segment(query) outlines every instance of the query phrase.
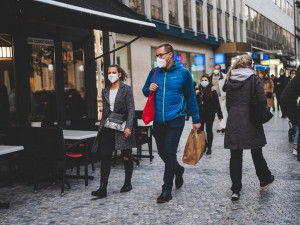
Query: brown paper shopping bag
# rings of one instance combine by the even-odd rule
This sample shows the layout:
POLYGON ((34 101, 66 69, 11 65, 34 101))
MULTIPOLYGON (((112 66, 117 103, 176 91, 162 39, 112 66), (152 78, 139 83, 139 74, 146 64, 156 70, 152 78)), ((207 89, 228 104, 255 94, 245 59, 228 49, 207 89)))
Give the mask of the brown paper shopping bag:
POLYGON ((203 131, 196 132, 192 129, 190 133, 185 147, 184 154, 182 159, 183 163, 189 164, 192 165, 196 165, 199 160, 200 160, 204 153, 205 147, 205 132, 203 131))

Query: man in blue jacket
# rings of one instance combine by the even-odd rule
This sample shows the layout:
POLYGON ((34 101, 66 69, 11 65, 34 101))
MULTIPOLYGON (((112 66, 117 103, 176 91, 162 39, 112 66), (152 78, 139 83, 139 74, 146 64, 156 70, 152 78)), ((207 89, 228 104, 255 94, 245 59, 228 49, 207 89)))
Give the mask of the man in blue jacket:
POLYGON ((193 121, 193 127, 196 131, 201 127, 197 102, 194 90, 192 77, 189 71, 180 65, 174 62, 174 51, 172 46, 168 44, 163 44, 158 47, 156 51, 157 64, 158 66, 156 74, 156 83, 154 83, 155 67, 150 72, 142 91, 147 98, 151 91, 155 92, 155 108, 156 106, 155 117, 153 127, 153 134, 155 138, 159 155, 165 164, 164 178, 164 182, 161 195, 157 198, 157 203, 165 203, 172 199, 171 193, 173 185, 174 175, 176 176, 175 181, 176 188, 180 188, 183 183, 183 179, 184 167, 180 166, 177 160, 177 149, 184 126, 187 113, 187 103, 189 107, 193 121))

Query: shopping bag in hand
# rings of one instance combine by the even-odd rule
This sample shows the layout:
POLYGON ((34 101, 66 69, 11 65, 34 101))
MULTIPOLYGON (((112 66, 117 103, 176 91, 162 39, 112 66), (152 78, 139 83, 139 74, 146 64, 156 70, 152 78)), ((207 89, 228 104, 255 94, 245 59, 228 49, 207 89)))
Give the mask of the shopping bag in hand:
POLYGON ((192 165, 196 165, 199 160, 200 160, 204 153, 205 147, 205 131, 198 131, 198 132, 193 129, 192 129, 190 133, 185 147, 184 154, 182 159, 183 163, 184 163, 192 165))
MULTIPOLYGON (((154 120, 155 114, 155 92, 150 92, 150 93, 147 100, 144 110, 143 109, 142 120, 144 121, 145 125, 149 124, 150 122, 154 120)), ((156 76, 157 68, 155 68, 154 83, 156 82, 156 76)))

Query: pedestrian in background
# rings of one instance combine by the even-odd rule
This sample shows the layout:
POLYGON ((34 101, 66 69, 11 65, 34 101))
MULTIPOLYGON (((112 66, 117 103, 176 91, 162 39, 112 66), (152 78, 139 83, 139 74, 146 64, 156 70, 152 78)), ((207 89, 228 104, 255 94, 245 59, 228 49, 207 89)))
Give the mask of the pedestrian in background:
POLYGON ((252 58, 248 55, 243 55, 236 61, 227 73, 227 82, 223 89, 226 90, 226 98, 228 113, 228 117, 225 134, 224 145, 226 149, 230 149, 231 153, 230 164, 230 174, 232 182, 232 200, 235 201, 240 198, 240 192, 242 188, 242 169, 243 149, 251 149, 252 158, 254 163, 257 175, 259 179, 261 188, 265 188, 273 182, 274 177, 271 173, 263 156, 262 149, 265 146, 266 142, 263 126, 251 123, 250 118, 250 106, 252 79, 255 79, 255 87, 256 97, 259 104, 266 106, 267 102, 262 83, 260 78, 253 73, 252 66, 252 58))
MULTIPOLYGON (((285 71, 284 69, 280 69, 279 75, 280 75, 276 82, 275 86, 274 87, 275 92, 277 101, 278 103, 278 111, 279 109, 279 105, 281 109, 281 95, 283 91, 287 85, 288 83, 288 79, 285 75, 285 71)), ((281 118, 286 118, 286 115, 284 111, 282 111, 282 115, 281 118)))
POLYGON ((121 150, 121 156, 123 157, 125 173, 125 180, 120 192, 127 192, 132 189, 131 180, 133 169, 132 148, 135 147, 135 137, 133 127, 135 112, 134 99, 131 87, 122 82, 126 80, 127 76, 126 72, 118 65, 112 65, 108 67, 108 78, 111 84, 102 91, 103 109, 102 120, 101 118, 97 137, 92 148, 92 152, 96 152, 99 148, 100 152, 101 163, 100 174, 100 186, 98 190, 92 192, 91 195, 103 198, 107 196, 107 188, 109 176, 110 174, 112 154, 114 150, 121 150), (124 132, 110 128, 105 125, 107 119, 111 113, 117 113, 126 118, 126 124, 124 132))
POLYGON ((296 70, 291 70, 290 73, 290 80, 291 80, 295 77, 296 73, 296 70))
MULTIPOLYGON (((273 95, 272 99, 273 103, 273 113, 275 110, 275 106, 274 99, 276 95, 275 92, 275 85, 277 81, 277 77, 275 77, 274 73, 273 75, 272 73, 271 78, 273 85, 273 95)), ((277 108, 279 111, 279 104, 277 101, 277 108)))
POLYGON ((216 91, 214 86, 212 84, 209 75, 206 74, 202 76, 198 90, 196 90, 196 93, 199 110, 200 120, 201 126, 200 130, 204 131, 204 124, 206 128, 207 138, 206 144, 207 150, 206 154, 209 155, 212 151, 213 133, 212 129, 214 120, 215 120, 215 114, 217 113, 219 120, 222 121, 223 117, 222 112, 220 106, 218 95, 216 91))
POLYGON ((269 74, 266 73, 264 76, 262 82, 263 80, 263 86, 267 99, 267 106, 270 111, 270 108, 274 106, 273 103, 273 94, 274 88, 273 81, 270 79, 269 74))
POLYGON ((214 69, 213 73, 210 77, 212 83, 215 87, 216 91, 218 95, 219 101, 223 116, 223 120, 219 121, 217 121, 217 132, 221 132, 224 133, 226 128, 227 115, 226 104, 226 94, 222 89, 223 85, 224 87, 225 79, 225 74, 221 72, 221 67, 219 64, 215 64, 217 65, 214 65, 214 69))
POLYGON ((169 44, 161 44, 156 50, 156 56, 158 68, 153 68, 150 72, 143 88, 143 93, 147 98, 151 92, 155 92, 155 116, 153 126, 153 135, 156 141, 159 155, 165 164, 163 183, 161 195, 157 199, 157 203, 165 203, 172 199, 172 195, 171 194, 173 185, 174 175, 176 176, 175 181, 176 188, 180 188, 183 184, 183 178, 184 168, 177 162, 177 149, 184 126, 187 113, 187 104, 192 115, 193 127, 196 131, 201 127, 199 114, 192 76, 190 72, 178 63, 174 63, 174 52, 173 47, 169 44), (154 78, 156 72, 156 83, 154 83, 154 78))

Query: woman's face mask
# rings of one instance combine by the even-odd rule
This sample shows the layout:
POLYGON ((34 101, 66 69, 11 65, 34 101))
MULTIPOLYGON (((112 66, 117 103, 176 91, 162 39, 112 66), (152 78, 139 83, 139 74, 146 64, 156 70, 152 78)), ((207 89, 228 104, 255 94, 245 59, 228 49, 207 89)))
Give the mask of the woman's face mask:
POLYGON ((282 72, 281 71, 280 76, 283 76, 285 74, 282 72))
POLYGON ((114 83, 119 80, 119 78, 118 74, 112 73, 108 75, 108 78, 111 83, 114 83))
POLYGON ((209 84, 209 82, 207 81, 201 81, 201 83, 200 83, 203 88, 204 86, 204 88, 208 86, 209 84))

